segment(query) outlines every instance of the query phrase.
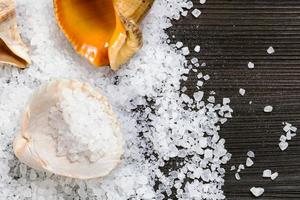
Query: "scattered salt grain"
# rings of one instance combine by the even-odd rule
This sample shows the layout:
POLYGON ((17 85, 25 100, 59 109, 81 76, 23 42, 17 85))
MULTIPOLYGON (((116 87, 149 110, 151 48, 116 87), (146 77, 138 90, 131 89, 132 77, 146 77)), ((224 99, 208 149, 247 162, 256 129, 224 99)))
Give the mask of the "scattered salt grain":
POLYGON ((201 91, 197 91, 199 92, 195 92, 193 95, 194 99, 199 102, 200 101, 202 100, 204 93, 201 91))
POLYGON ((255 153, 252 151, 248 151, 247 154, 248 157, 253 158, 255 157, 255 153))
POLYGON ((192 1, 188 1, 186 7, 188 9, 190 9, 194 6, 192 1))
POLYGON ((244 96, 246 91, 244 90, 246 89, 240 88, 239 90, 239 94, 242 96, 244 96))
POLYGON ((189 48, 187 47, 183 47, 182 50, 182 54, 185 55, 185 56, 190 54, 189 48))
POLYGON ((283 151, 287 149, 288 147, 288 143, 285 141, 281 141, 279 144, 280 149, 283 151))
POLYGON ((235 176, 236 180, 240 180, 241 179, 239 173, 235 173, 235 176))
POLYGON ((206 0, 200 0, 200 4, 205 4, 206 2, 206 0))
POLYGON ((198 58, 193 57, 191 60, 191 63, 194 64, 198 63, 198 58))
POLYGON ((230 103, 230 99, 228 98, 223 98, 223 105, 229 104, 230 103))
POLYGON ((201 11, 199 9, 195 9, 192 11, 192 15, 196 18, 197 18, 201 15, 201 11))
POLYGON ((202 78, 207 81, 208 80, 210 79, 210 76, 208 75, 206 75, 202 78))
POLYGON ((263 171, 263 173, 262 177, 266 178, 270 178, 272 174, 271 170, 269 169, 267 169, 263 171))
POLYGON ((195 52, 199 53, 201 49, 202 48, 198 45, 196 45, 194 49, 195 52))
POLYGON ((251 158, 247 158, 246 161, 246 165, 247 167, 251 167, 254 163, 252 159, 251 158))
POLYGON ((189 11, 184 11, 180 14, 183 16, 187 16, 188 12, 189 11))
POLYGON ((254 64, 253 62, 248 62, 248 67, 249 69, 253 69, 255 65, 254 64))
POLYGON ((201 80, 197 81, 197 86, 202 87, 204 83, 202 82, 204 81, 199 81, 201 80))
POLYGON ((208 100, 207 98, 208 102, 213 103, 215 103, 215 97, 213 96, 209 96, 208 100))
POLYGON ((183 47, 183 43, 179 41, 178 42, 177 41, 175 45, 178 49, 182 47, 183 47))
POLYGON ((275 180, 278 176, 279 174, 280 173, 276 172, 274 173, 270 176, 271 180, 275 180))
POLYGON ((273 54, 275 51, 273 47, 271 45, 267 50, 268 55, 269 54, 273 54))
POLYGON ((264 188, 260 187, 252 187, 250 190, 252 194, 256 197, 258 197, 262 195, 263 195, 264 191, 264 188))
POLYGON ((232 165, 230 169, 232 171, 234 171, 236 169, 235 165, 232 165))
POLYGON ((269 105, 268 105, 264 107, 264 112, 269 113, 273 111, 273 107, 269 105))

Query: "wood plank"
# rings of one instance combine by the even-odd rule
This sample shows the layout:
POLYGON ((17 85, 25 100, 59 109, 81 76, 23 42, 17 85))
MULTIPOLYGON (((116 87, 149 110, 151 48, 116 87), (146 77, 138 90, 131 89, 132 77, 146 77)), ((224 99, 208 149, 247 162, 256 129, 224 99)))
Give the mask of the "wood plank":
MULTIPOLYGON (((282 153, 278 146, 278 140, 283 131, 282 121, 290 122, 300 128, 300 0, 209 0, 203 5, 199 4, 199 0, 194 0, 194 8, 199 8, 203 13, 197 20, 190 14, 177 21, 173 21, 174 26, 167 30, 168 34, 176 38, 171 42, 181 41, 192 49, 198 44, 201 46, 201 54, 191 51, 190 58, 196 57, 202 62, 207 62, 207 67, 202 67, 202 72, 210 75, 211 79, 203 87, 207 94, 212 90, 216 92, 217 99, 220 103, 223 97, 230 97, 234 111, 234 117, 222 126, 221 137, 226 138, 226 147, 233 155, 232 160, 228 163, 224 189, 227 199, 240 200, 252 199, 249 189, 253 186, 261 186, 265 188, 265 195, 259 199, 269 200, 300 199, 300 134, 291 141, 287 150, 282 153), (235 180, 234 173, 229 170, 231 165, 245 163, 247 150, 253 150, 256 154, 255 163, 253 167, 247 169, 242 172, 240 181, 235 180), (262 171, 268 168, 279 172, 279 177, 274 181, 262 178, 262 171), (264 105, 271 105, 275 108, 272 113, 263 113, 264 105), (268 55, 266 51, 269 46, 273 46, 276 52, 272 55, 268 55), (255 62, 255 68, 251 70, 246 67, 249 61, 255 62), (243 98, 238 92, 239 88, 246 88, 246 94, 243 98), (253 102, 250 106, 249 101, 253 102)), ((191 94, 196 90, 197 74, 191 73, 187 82, 183 83, 191 94)))

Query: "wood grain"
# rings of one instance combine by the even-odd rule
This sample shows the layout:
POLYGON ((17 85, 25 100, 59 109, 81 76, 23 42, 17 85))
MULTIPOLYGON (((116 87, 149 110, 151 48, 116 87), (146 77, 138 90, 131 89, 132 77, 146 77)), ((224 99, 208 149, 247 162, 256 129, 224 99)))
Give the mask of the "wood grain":
MULTIPOLYGON (((261 186, 265 188, 265 194, 259 199, 270 200, 300 199, 300 134, 291 141, 287 150, 282 153, 278 146, 278 140, 283 131, 282 122, 287 121, 300 128, 300 0, 209 0, 203 5, 199 4, 199 0, 194 0, 194 6, 202 11, 202 15, 197 19, 190 15, 177 21, 173 21, 174 26, 167 30, 168 34, 175 37, 172 42, 181 41, 192 49, 198 44, 202 47, 200 53, 191 52, 190 58, 196 57, 202 62, 206 62, 207 66, 202 68, 202 72, 212 77, 203 87, 207 94, 212 90, 216 92, 219 103, 223 97, 230 97, 234 111, 234 116, 229 122, 222 126, 221 136, 226 139, 226 147, 233 155, 232 159, 226 167, 226 173, 224 190, 228 200, 243 200, 254 199, 248 190, 253 186, 261 186), (253 150, 256 155, 254 166, 241 172, 241 181, 235 180, 234 173, 229 170, 230 166, 245 163, 247 150, 253 150), (267 168, 279 172, 279 177, 273 181, 262 178, 262 171, 267 168), (272 113, 263 113, 264 105, 271 105, 275 108, 272 113), (266 51, 269 46, 273 46, 276 52, 271 56, 266 51), (238 92, 239 88, 246 88, 246 94, 243 98, 238 92), (249 61, 255 63, 255 68, 251 70, 246 67, 249 61), (250 106, 249 101, 253 102, 250 106)), ((197 79, 196 73, 191 73, 187 82, 183 83, 187 88, 190 94, 194 93, 197 79)))

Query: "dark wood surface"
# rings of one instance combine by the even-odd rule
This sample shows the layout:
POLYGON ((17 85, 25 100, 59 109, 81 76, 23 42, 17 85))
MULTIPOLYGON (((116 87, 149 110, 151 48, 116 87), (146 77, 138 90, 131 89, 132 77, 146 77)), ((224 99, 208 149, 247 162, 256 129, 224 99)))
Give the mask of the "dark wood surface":
MULTIPOLYGON (((265 194, 258 199, 271 200, 300 199, 300 133, 290 142, 287 150, 283 152, 278 147, 279 138, 283 131, 282 121, 287 121, 300 128, 300 0, 209 0, 203 5, 199 4, 199 0, 194 0, 194 6, 202 11, 202 15, 196 20, 191 14, 177 21, 173 21, 174 26, 167 30, 168 34, 176 36, 173 41, 181 41, 192 49, 198 44, 201 46, 201 53, 191 52, 190 58, 195 56, 202 62, 206 62, 207 66, 201 70, 212 77, 202 88, 207 92, 214 90, 219 103, 223 97, 230 97, 234 111, 234 117, 225 124, 220 132, 221 136, 226 139, 226 147, 233 155, 232 160, 226 166, 226 173, 224 190, 228 200, 238 200, 255 199, 248 190, 253 186, 261 186, 265 188, 265 194), (241 172, 241 181, 235 180, 234 173, 229 170, 231 165, 245 164, 247 150, 253 150, 256 155, 253 166, 241 172), (273 181, 261 178, 263 169, 269 169, 279 172, 279 177, 273 181), (264 105, 271 105, 275 108, 272 113, 263 113, 264 105), (266 51, 269 46, 273 46, 276 52, 271 56, 266 51), (249 61, 255 62, 255 68, 251 70, 246 67, 249 61), (243 98, 238 92, 239 88, 246 88, 246 94, 243 98), (249 101, 254 101, 250 106, 249 101)), ((196 74, 191 73, 188 81, 182 84, 188 87, 188 92, 192 93, 195 89, 197 79, 196 74)))

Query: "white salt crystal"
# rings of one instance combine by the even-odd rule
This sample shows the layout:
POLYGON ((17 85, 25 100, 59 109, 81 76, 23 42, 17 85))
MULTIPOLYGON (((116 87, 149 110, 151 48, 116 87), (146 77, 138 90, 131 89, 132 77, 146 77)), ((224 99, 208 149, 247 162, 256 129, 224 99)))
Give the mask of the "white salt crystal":
POLYGON ((200 0, 200 4, 205 4, 206 0, 200 0))
POLYGON ((195 9, 192 11, 192 15, 196 18, 197 18, 201 15, 201 11, 199 9, 195 9))
POLYGON ((202 100, 204 93, 201 91, 197 91, 199 92, 195 92, 193 95, 194 99, 199 102, 200 101, 202 100))
POLYGON ((199 87, 203 86, 204 82, 203 84, 203 81, 199 81, 201 80, 197 81, 197 86, 199 86, 199 87))
POLYGON ((255 155, 253 151, 248 151, 247 154, 248 157, 253 158, 255 157, 255 155))
POLYGON ((213 103, 215 103, 215 97, 213 96, 209 96, 208 101, 208 102, 213 103))
POLYGON ((230 99, 228 98, 223 98, 223 105, 229 104, 230 103, 230 99))
POLYGON ((178 42, 177 41, 175 45, 178 49, 182 47, 183 47, 183 43, 179 41, 178 42))
POLYGON ((198 80, 199 79, 203 77, 203 74, 200 72, 197 76, 198 80))
POLYGON ((275 180, 278 176, 279 174, 280 173, 276 172, 274 173, 270 176, 271 180, 275 180))
POLYGON ((287 149, 288 147, 288 143, 284 141, 281 141, 279 144, 280 149, 283 151, 287 149))
POLYGON ((273 54, 275 51, 273 47, 271 45, 267 50, 268 55, 269 54, 273 54))
POLYGON ((256 197, 257 197, 261 196, 264 192, 264 188, 260 187, 252 187, 250 190, 252 194, 256 197))
POLYGON ((196 45, 194 49, 195 52, 199 53, 201 49, 202 48, 198 45, 196 45))
POLYGON ((262 177, 267 178, 271 177, 271 175, 272 173, 270 169, 267 169, 263 171, 263 173, 262 177))
POLYGON ((193 6, 193 2, 192 1, 188 1, 187 4, 187 9, 191 9, 193 6))
POLYGON ((182 54, 185 55, 185 56, 190 54, 189 48, 187 47, 183 47, 182 50, 182 54))
POLYGON ((268 113, 273 111, 273 107, 270 105, 268 105, 264 107, 264 112, 267 112, 268 113))
POLYGON ((240 88, 239 90, 239 94, 242 96, 244 96, 246 91, 244 90, 246 89, 240 88))
POLYGON ((253 69, 254 67, 254 63, 252 62, 248 62, 248 67, 249 69, 253 69))
POLYGON ((236 180, 240 180, 241 179, 239 173, 235 173, 235 176, 236 180))
POLYGON ((246 161, 246 165, 247 167, 251 167, 254 163, 251 158, 247 158, 246 161))
POLYGON ((240 172, 240 171, 245 169, 245 166, 243 164, 239 164, 238 169, 237 171, 240 172))
POLYGON ((183 16, 187 16, 188 12, 189 11, 184 11, 180 14, 183 16))
POLYGON ((206 75, 202 78, 205 80, 209 80, 210 78, 210 76, 208 75, 206 75))
POLYGON ((232 165, 230 169, 232 171, 236 169, 235 165, 232 165))
POLYGON ((191 63, 194 64, 198 63, 198 58, 193 57, 191 60, 191 63))
POLYGON ((280 136, 279 141, 284 142, 286 142, 287 138, 285 135, 281 135, 281 138, 280 136))

